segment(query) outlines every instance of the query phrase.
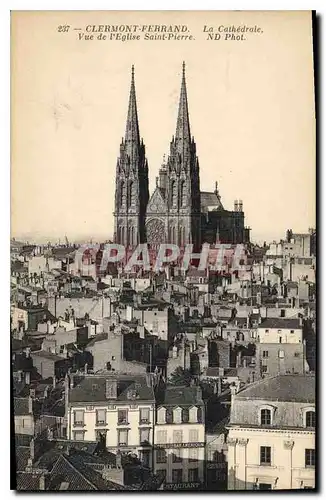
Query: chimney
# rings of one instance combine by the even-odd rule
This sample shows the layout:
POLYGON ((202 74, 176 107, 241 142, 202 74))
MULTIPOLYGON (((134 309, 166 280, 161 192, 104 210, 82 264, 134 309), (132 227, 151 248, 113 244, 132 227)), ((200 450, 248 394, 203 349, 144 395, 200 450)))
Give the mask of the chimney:
POLYGON ((29 396, 28 399, 28 408, 29 414, 33 414, 33 400, 31 396, 29 396))
POLYGON ((220 395, 222 391, 222 378, 220 377, 219 376, 218 381, 217 394, 220 395))
POLYGON ((107 379, 106 380, 106 399, 117 399, 117 381, 118 380, 109 378, 107 379))
POLYGON ((239 200, 238 207, 238 211, 241 212, 243 211, 243 204, 242 200, 239 200))
POLYGON ((122 464, 121 457, 121 452, 118 450, 116 454, 116 466, 117 468, 121 468, 122 464))
POLYGON ((30 442, 30 447, 29 445, 30 451, 30 458, 32 461, 32 463, 35 457, 35 453, 34 438, 32 438, 30 442))
POLYGON ((57 377, 53 376, 53 388, 57 387, 56 386, 56 378, 57 377))
POLYGON ((39 489, 40 491, 44 491, 45 489, 45 474, 43 474, 40 476, 39 483, 39 489))
POLYGON ((85 375, 87 375, 88 369, 88 364, 86 363, 84 367, 84 371, 85 375))
POLYGON ((26 358, 29 358, 30 356, 30 352, 31 350, 28 346, 25 350, 26 358))
POLYGON ((237 212, 238 210, 238 200, 235 200, 234 203, 234 212, 237 212))
POLYGON ((236 385, 232 385, 230 386, 231 396, 231 410, 232 412, 232 408, 234 397, 235 396, 237 392, 237 388, 236 385))

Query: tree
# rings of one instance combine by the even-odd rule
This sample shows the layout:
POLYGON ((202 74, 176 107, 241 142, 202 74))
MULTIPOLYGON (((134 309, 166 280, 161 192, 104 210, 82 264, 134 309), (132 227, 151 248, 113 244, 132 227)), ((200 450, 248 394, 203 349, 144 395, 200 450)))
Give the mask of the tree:
POLYGON ((180 385, 184 385, 189 386, 191 382, 192 378, 191 372, 188 368, 184 370, 181 366, 176 368, 174 372, 170 375, 169 382, 170 383, 177 386, 180 385))

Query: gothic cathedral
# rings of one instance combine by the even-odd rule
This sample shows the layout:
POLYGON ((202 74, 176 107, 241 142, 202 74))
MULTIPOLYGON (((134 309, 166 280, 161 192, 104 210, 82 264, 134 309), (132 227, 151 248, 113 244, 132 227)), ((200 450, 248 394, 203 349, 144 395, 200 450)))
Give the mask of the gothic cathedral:
POLYGON ((175 135, 170 143, 170 154, 159 170, 159 176, 156 180, 156 188, 149 199, 148 163, 145 154, 145 145, 140 138, 137 109, 134 74, 134 67, 132 67, 131 85, 125 137, 120 144, 120 155, 117 162, 116 173, 114 241, 127 247, 133 247, 140 243, 147 243, 153 246, 163 243, 173 243, 183 247, 190 242, 198 249, 202 243, 249 243, 249 228, 244 227, 244 214, 241 200, 235 202, 234 211, 228 211, 223 208, 216 183, 214 192, 200 192, 199 165, 194 138, 191 137, 188 106, 185 70, 185 66, 183 62, 180 98, 175 135))

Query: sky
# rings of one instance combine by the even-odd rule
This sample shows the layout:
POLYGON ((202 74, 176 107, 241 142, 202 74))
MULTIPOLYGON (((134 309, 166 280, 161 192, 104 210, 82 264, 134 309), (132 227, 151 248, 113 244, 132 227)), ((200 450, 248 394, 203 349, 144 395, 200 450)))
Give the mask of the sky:
POLYGON ((16 12, 12 15, 11 96, 11 236, 27 238, 31 241, 63 241, 66 234, 69 241, 104 240, 112 236, 116 163, 126 121, 132 64, 134 64, 140 133, 144 140, 149 167, 151 193, 164 155, 169 154, 169 145, 175 130, 181 79, 182 61, 185 61, 191 131, 196 141, 200 168, 201 190, 213 190, 217 180, 224 208, 232 210, 235 198, 243 200, 246 224, 252 228, 251 234, 254 241, 281 239, 289 227, 295 232, 304 232, 315 225, 315 115, 311 20, 309 12, 243 12, 239 11, 185 12, 149 12, 16 12), (126 41, 97 39, 97 32, 93 40, 77 39, 88 25, 128 25, 185 25, 194 40, 174 41, 140 40, 126 41), (204 26, 213 28, 217 34, 220 26, 260 27, 261 33, 247 33, 244 40, 224 40, 224 31, 220 40, 208 40, 204 26), (70 27, 68 32, 57 31, 64 24, 70 27))

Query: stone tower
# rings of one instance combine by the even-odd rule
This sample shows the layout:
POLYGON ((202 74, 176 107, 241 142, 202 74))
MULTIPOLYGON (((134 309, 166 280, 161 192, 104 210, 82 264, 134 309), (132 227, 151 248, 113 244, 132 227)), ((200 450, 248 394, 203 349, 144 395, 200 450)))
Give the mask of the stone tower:
POLYGON ((168 159, 166 168, 167 174, 166 192, 167 214, 168 218, 167 225, 168 242, 183 246, 189 243, 193 243, 195 247, 199 247, 201 240, 201 232, 200 223, 201 219, 200 210, 200 192, 199 169, 198 159, 196 155, 196 145, 192 136, 191 138, 185 72, 185 63, 183 63, 180 98, 176 128, 176 132, 170 144, 170 154, 168 159))
POLYGON ((133 247, 146 241, 145 228, 145 217, 147 204, 149 199, 148 176, 148 164, 145 155, 145 146, 140 138, 137 109, 134 75, 134 68, 132 65, 131 84, 125 136, 120 145, 120 155, 117 161, 116 172, 115 206, 114 217, 114 241, 127 247, 133 247))

